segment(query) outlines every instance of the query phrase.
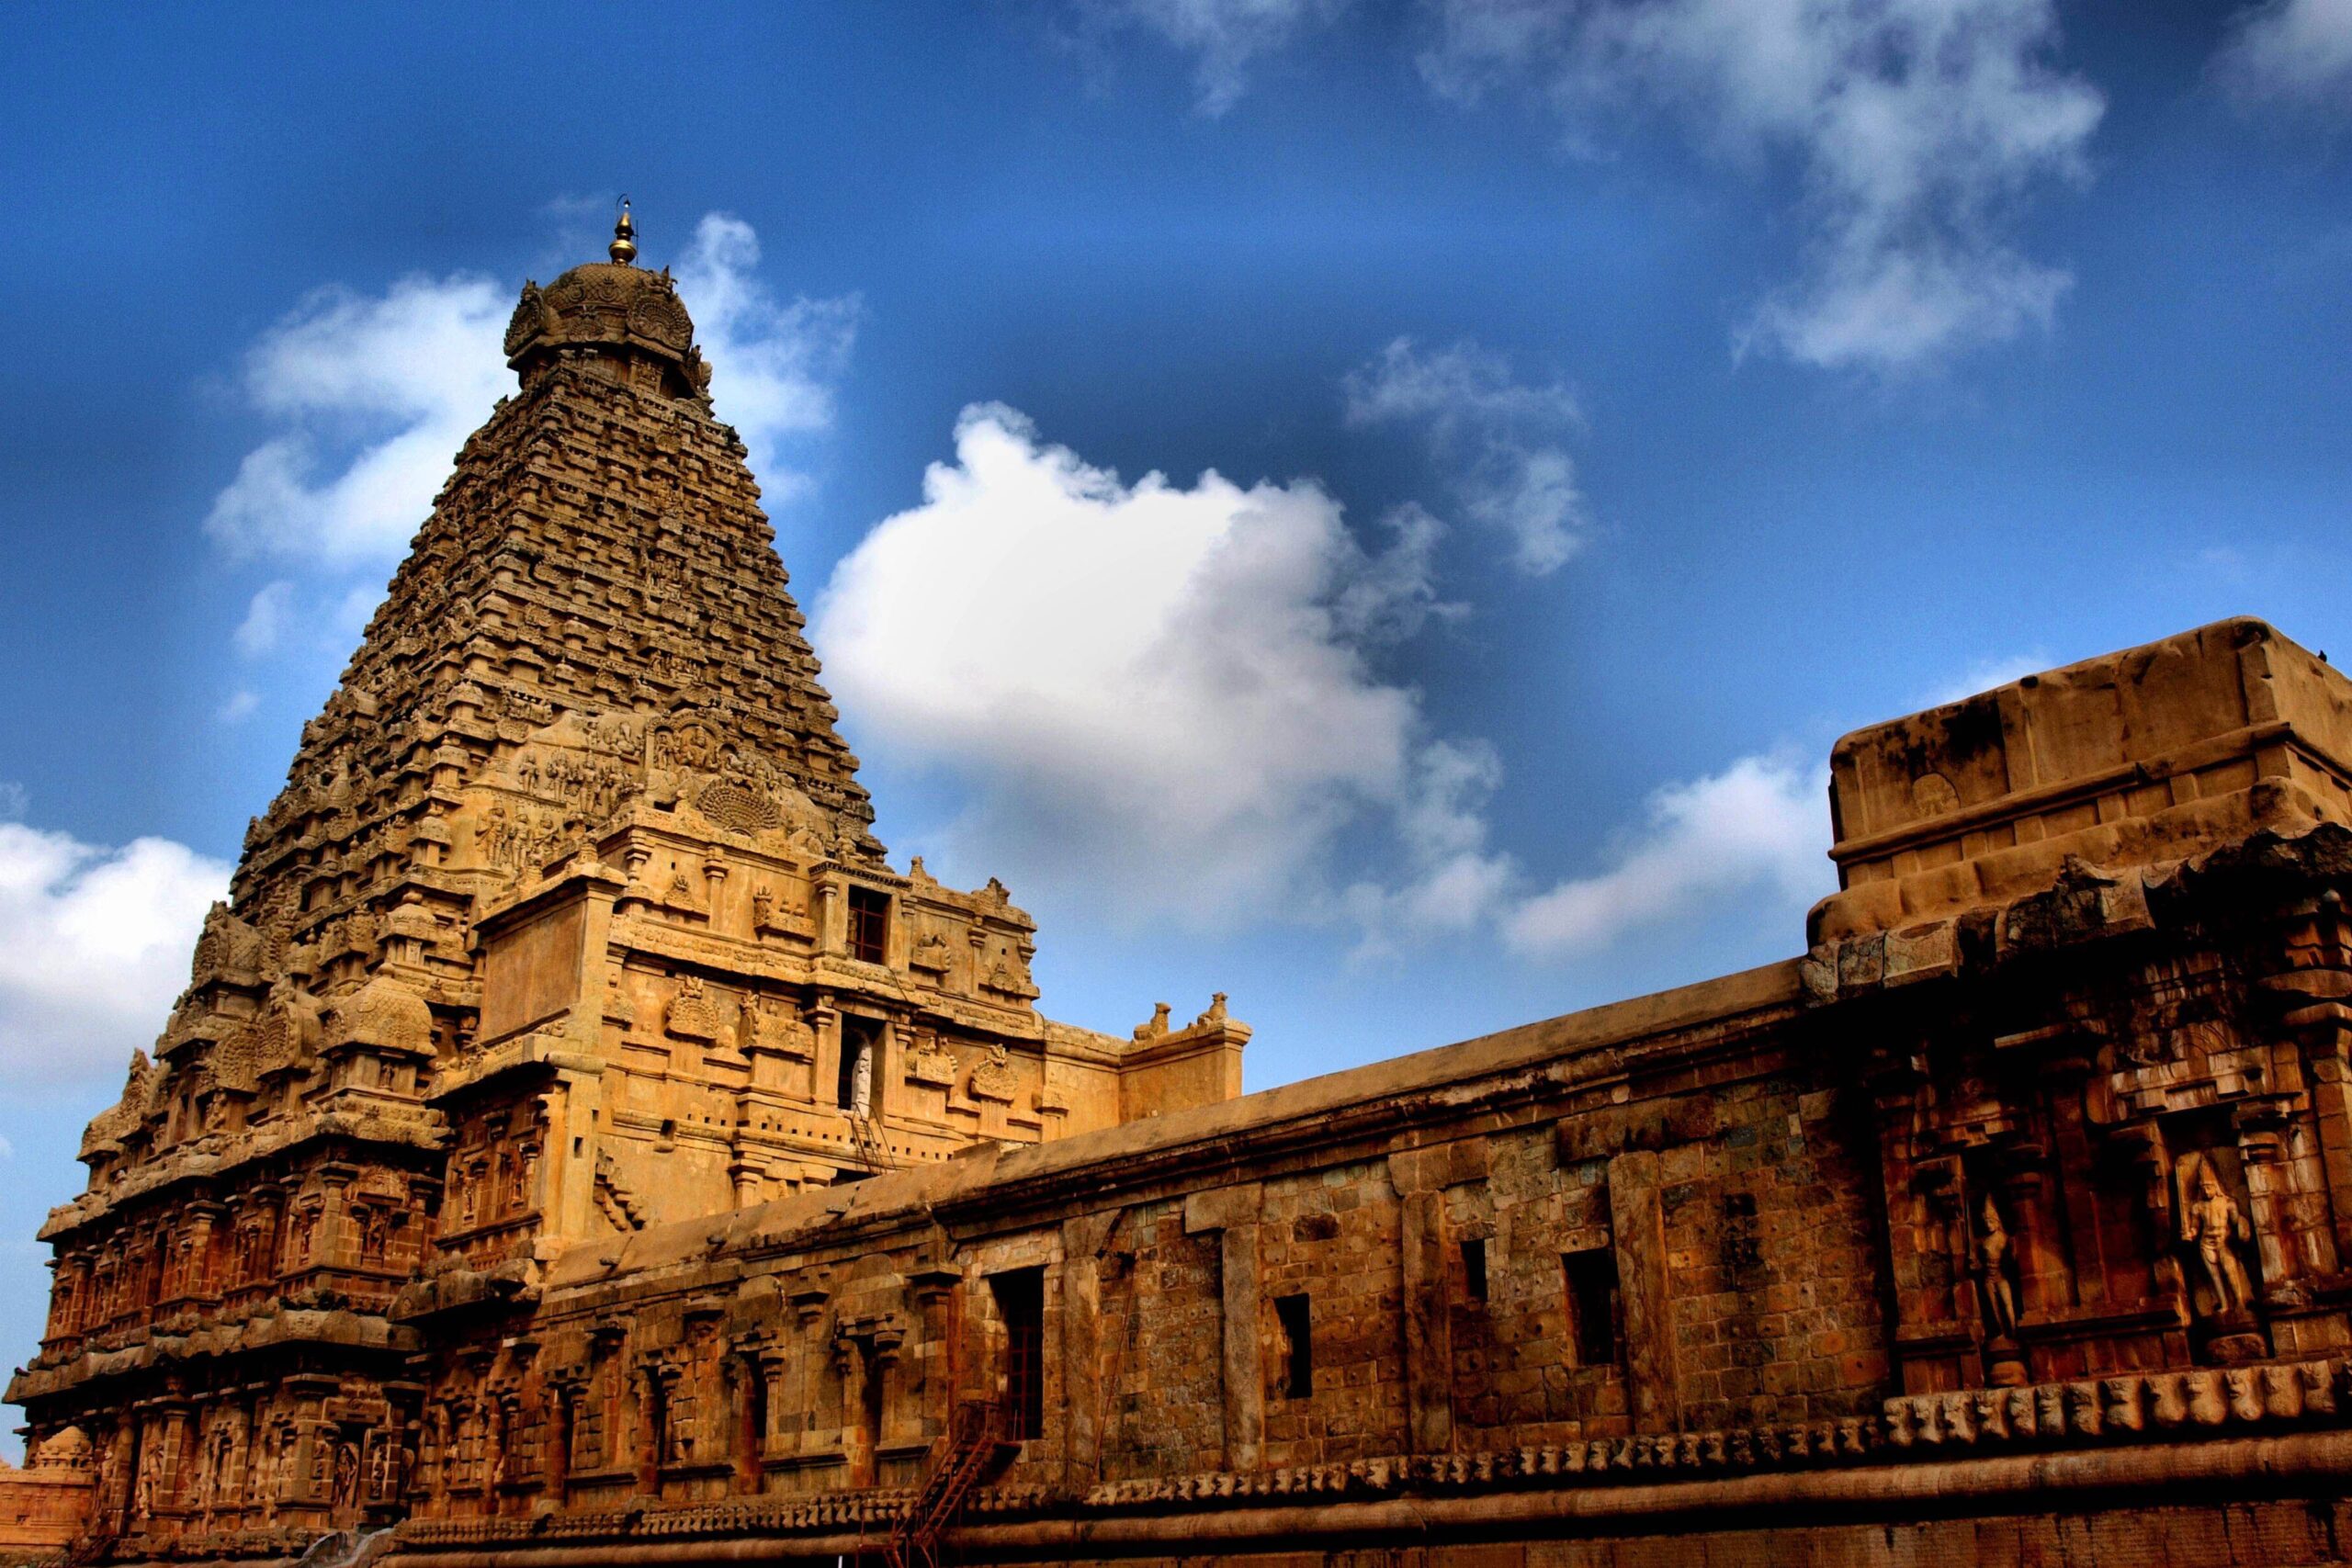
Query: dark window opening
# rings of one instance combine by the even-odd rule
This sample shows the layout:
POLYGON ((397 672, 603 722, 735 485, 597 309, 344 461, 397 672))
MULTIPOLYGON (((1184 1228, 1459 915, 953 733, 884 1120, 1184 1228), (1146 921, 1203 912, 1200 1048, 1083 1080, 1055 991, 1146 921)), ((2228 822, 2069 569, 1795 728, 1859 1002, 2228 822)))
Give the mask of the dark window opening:
POLYGON ((1482 1238, 1471 1238, 1462 1241, 1461 1247, 1466 1299, 1473 1302, 1483 1303, 1488 1299, 1488 1282, 1486 1241, 1482 1238))
POLYGON ((1044 1355, 1043 1268, 1028 1268, 989 1276, 989 1282, 1006 1333, 1006 1374, 1002 1409, 1008 1440, 1021 1441, 1042 1434, 1044 1402, 1044 1355))
POLYGON ((1283 1337, 1283 1398, 1305 1399, 1312 1397, 1313 1360, 1310 1301, 1306 1294, 1295 1294, 1277 1298, 1274 1303, 1279 1325, 1283 1337))
POLYGON ((646 1390, 644 1414, 645 1447, 639 1479, 640 1490, 658 1494, 661 1469, 670 1459, 668 1390, 658 1374, 646 1377, 646 1390))
POLYGON ((878 964, 885 962, 889 907, 888 895, 859 886, 849 889, 849 954, 857 960, 878 964))
POLYGON ((853 1484, 871 1486, 879 1482, 878 1465, 884 1407, 884 1368, 870 1344, 864 1350, 858 1446, 854 1460, 853 1484))
POLYGON ((1603 1247, 1563 1254, 1570 1333, 1577 1366, 1600 1366, 1615 1364, 1621 1335, 1621 1306, 1618 1274, 1613 1249, 1603 1247))
POLYGON ((740 1485, 745 1490, 757 1491, 767 1442, 769 1421, 768 1387, 758 1359, 747 1357, 741 1365, 743 1379, 742 1424, 738 1444, 737 1472, 740 1485))

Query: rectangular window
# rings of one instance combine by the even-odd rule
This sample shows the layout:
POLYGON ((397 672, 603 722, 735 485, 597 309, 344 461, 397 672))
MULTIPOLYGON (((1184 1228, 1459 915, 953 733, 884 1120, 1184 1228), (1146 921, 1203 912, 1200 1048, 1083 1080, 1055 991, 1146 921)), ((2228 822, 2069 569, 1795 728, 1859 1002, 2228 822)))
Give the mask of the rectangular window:
POLYGON ((1278 1322, 1283 1337, 1283 1396, 1289 1399, 1311 1399, 1313 1383, 1313 1359, 1310 1299, 1304 1293, 1278 1297, 1274 1303, 1278 1322))
POLYGON ((1483 1238, 1468 1238, 1461 1243, 1465 1296, 1470 1302, 1484 1303, 1488 1299, 1488 1290, 1486 1243, 1483 1238))
POLYGON ((879 964, 886 961, 889 897, 885 892, 853 886, 849 891, 849 954, 859 961, 879 964))
POLYGON ((1007 1438, 1017 1442, 1042 1435, 1044 1395, 1044 1359, 1043 1268, 1025 1268, 988 1277, 1006 1334, 1006 1376, 1002 1408, 1007 1438))
POLYGON ((1609 1366, 1616 1363, 1621 1335, 1619 1280, 1613 1248, 1602 1247, 1563 1254, 1569 1335, 1577 1366, 1609 1366))

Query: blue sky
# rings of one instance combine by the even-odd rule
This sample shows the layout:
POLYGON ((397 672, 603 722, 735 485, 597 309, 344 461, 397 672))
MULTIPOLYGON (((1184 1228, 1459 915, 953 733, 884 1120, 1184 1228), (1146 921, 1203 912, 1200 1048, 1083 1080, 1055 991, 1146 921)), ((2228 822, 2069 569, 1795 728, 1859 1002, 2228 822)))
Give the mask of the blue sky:
POLYGON ((522 281, 597 255, 615 195, 633 197, 647 263, 678 266, 718 368, 718 413, 743 425, 890 847, 967 886, 999 874, 1038 918, 1047 1010, 1110 1030, 1230 991, 1259 1087, 1790 954, 1827 878, 1818 766, 1838 732, 1995 680, 2246 612, 2319 649, 2352 647, 2344 598, 2352 455, 2352 0, 2224 5, 1928 0, 1046 0, 987 6, 272 8, 16 8, 0 159, 19 281, 6 308, 0 716, 0 1127, 13 1168, 1 1190, 0 1342, 29 1351, 45 1284, 31 1231, 76 1186, 75 1135, 163 1020, 199 911, 326 691, 455 446, 496 395, 495 333, 522 281))

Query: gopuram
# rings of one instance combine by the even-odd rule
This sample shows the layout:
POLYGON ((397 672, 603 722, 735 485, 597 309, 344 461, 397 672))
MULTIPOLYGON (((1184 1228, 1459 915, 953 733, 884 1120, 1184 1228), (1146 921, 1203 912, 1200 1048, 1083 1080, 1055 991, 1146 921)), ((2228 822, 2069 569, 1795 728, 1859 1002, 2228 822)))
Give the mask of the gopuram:
POLYGON ((2352 682, 2256 620, 2218 623, 1848 736, 1832 757, 1837 892, 1781 964, 1246 1097, 1225 999, 1110 1037, 1038 1013, 1033 923, 996 883, 967 893, 885 855, 733 432, 715 418, 684 299, 637 256, 626 219, 611 259, 525 288, 504 344, 520 385, 469 442, 198 942, 187 991, 82 1145, 88 1190, 47 1221, 56 1279, 45 1337, 7 1391, 27 1418, 28 1468, 0 1473, 0 1544, 78 1562, 219 1562, 560 1568, 760 1562, 1510 1565, 2344 1562, 2352 1525, 2352 682))

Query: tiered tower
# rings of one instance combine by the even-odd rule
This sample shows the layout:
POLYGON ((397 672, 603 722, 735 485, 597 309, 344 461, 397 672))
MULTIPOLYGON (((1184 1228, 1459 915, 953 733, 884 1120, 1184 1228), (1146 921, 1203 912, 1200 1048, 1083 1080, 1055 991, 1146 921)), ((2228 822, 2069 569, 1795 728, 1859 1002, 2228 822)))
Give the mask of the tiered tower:
POLYGON ((490 1314, 526 1309, 563 1249, 951 1155, 978 1142, 1034 1143, 1238 1092, 1242 1029, 1216 1007, 1190 1029, 1148 1025, 1130 1042, 1049 1022, 1034 1009, 1034 924, 996 882, 968 893, 888 864, 735 433, 714 417, 691 320, 668 273, 640 269, 626 209, 606 261, 526 287, 504 341, 520 386, 467 444, 335 694, 305 729, 284 791, 249 829, 229 901, 212 909, 172 1021, 84 1140, 90 1188, 44 1227, 58 1254, 51 1314, 40 1354, 11 1386, 38 1441, 76 1427, 96 1445, 101 1533, 309 1536, 399 1512, 415 1457, 432 1346, 490 1314))

